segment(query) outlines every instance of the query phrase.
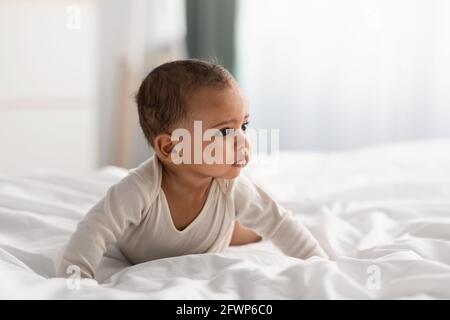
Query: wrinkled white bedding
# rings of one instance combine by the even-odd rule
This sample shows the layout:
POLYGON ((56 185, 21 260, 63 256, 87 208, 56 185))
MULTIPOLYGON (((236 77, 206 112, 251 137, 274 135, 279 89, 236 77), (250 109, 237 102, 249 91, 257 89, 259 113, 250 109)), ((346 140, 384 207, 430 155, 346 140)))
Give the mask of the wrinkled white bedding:
MULTIPOLYGON (((111 248, 99 267, 98 281, 82 280, 79 289, 74 281, 53 277, 61 248, 85 213, 104 193, 109 186, 127 173, 122 169, 108 167, 82 177, 61 172, 43 171, 21 176, 0 175, 0 298, 79 299, 123 298, 152 299, 263 299, 397 298, 450 298, 450 140, 435 140, 384 145, 344 152, 323 153, 311 152, 286 152, 279 155, 278 173, 263 163, 248 168, 245 173, 250 175, 284 205, 294 211, 311 229, 332 257, 331 262, 313 258, 305 262, 285 256, 268 242, 229 248, 227 252, 193 255, 157 260, 130 267, 115 248, 111 248)), ((275 160, 272 156, 269 163, 273 165, 275 160)))

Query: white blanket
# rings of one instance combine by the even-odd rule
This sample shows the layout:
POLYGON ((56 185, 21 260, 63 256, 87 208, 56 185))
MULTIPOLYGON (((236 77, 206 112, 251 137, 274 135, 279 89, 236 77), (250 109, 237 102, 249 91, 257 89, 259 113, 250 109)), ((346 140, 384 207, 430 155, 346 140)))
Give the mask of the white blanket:
POLYGON ((274 171, 275 157, 261 158, 269 161, 248 168, 246 172, 286 207, 290 208, 309 226, 331 257, 331 262, 314 258, 304 261, 285 256, 269 243, 265 242, 230 248, 226 252, 192 255, 163 259, 130 266, 113 246, 100 264, 98 281, 54 278, 56 263, 62 247, 85 213, 104 193, 108 187, 126 174, 124 170, 111 166, 81 177, 72 174, 50 171, 42 171, 20 176, 0 175, 0 298, 61 299, 115 299, 120 298, 157 299, 335 299, 450 298, 450 140, 436 140, 386 145, 345 152, 322 153, 312 152, 286 152, 279 155, 278 172, 274 171))

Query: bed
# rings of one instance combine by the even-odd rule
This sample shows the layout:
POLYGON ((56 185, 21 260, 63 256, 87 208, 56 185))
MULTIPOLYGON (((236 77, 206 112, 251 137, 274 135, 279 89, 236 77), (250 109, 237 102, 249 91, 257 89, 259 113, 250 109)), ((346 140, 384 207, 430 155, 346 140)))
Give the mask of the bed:
POLYGON ((268 241, 241 246, 231 247, 226 252, 191 255, 151 261, 131 267, 113 245, 101 262, 96 280, 80 280, 55 278, 55 269, 62 247, 85 213, 104 194, 108 187, 126 175, 126 171, 116 167, 107 167, 82 175, 46 170, 13 176, 0 174, 0 298, 7 299, 324 299, 450 299, 450 139, 395 143, 337 152, 282 152, 278 155, 261 157, 244 172, 261 185, 283 205, 293 211, 311 230, 331 257, 330 261, 314 258, 304 261, 285 256, 268 241))

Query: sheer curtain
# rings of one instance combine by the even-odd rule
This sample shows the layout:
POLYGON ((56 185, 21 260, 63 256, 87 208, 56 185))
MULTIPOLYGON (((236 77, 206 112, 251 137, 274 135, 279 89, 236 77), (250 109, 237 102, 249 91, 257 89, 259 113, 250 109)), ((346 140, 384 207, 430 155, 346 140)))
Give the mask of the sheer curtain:
POLYGON ((344 149, 391 141, 450 137, 450 1, 444 0, 317 0, 313 1, 295 0, 240 0, 238 6, 237 74, 250 103, 252 126, 258 128, 280 128, 280 149, 344 149))

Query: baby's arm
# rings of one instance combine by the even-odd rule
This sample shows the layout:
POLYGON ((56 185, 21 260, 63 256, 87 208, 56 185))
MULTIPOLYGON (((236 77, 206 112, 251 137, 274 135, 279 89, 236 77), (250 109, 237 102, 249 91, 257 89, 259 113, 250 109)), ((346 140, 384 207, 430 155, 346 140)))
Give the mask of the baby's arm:
POLYGON ((246 176, 241 176, 234 181, 233 192, 237 219, 242 225, 253 230, 257 233, 262 236, 264 240, 271 240, 273 244, 279 248, 286 255, 302 259, 306 259, 313 256, 329 258, 318 242, 307 228, 297 219, 292 214, 292 212, 284 208, 278 204, 262 189, 251 181, 246 176))
POLYGON ((115 243, 130 224, 136 224, 140 222, 145 203, 141 190, 135 181, 129 176, 128 176, 109 189, 105 197, 89 210, 84 219, 77 225, 77 229, 72 235, 65 249, 60 266, 57 271, 57 275, 61 277, 67 277, 67 268, 72 265, 76 266, 80 268, 80 274, 82 278, 94 278, 96 269, 104 253, 109 245, 115 243))

